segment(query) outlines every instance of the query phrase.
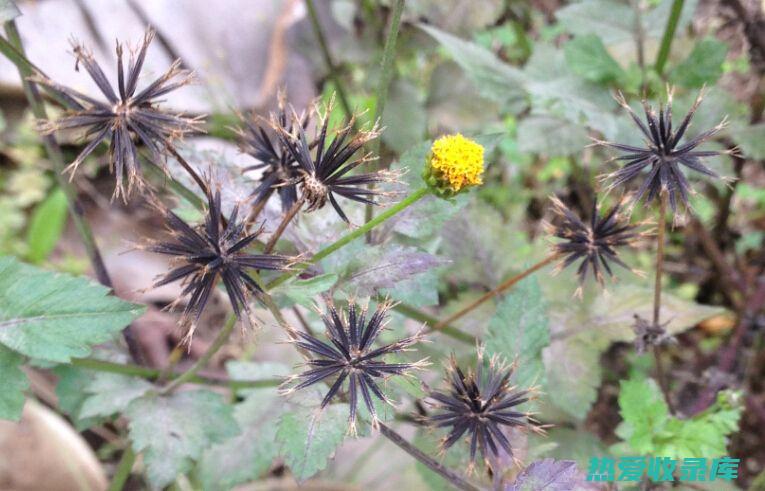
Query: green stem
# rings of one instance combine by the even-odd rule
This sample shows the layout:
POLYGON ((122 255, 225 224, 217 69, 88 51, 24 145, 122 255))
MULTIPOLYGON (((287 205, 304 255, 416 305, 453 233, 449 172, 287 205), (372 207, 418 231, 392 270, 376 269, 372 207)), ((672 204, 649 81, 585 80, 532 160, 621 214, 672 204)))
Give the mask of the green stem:
MULTIPOLYGON (((384 115, 384 111, 387 101, 390 86, 395 70, 393 66, 395 55, 395 48, 399 30, 403 8, 406 0, 396 0, 393 7, 392 16, 388 33, 384 47, 381 63, 381 71, 376 94, 376 104, 373 122, 380 121, 384 115)), ((372 220, 374 214, 373 205, 367 204, 365 211, 365 222, 372 220)), ((375 155, 379 155, 380 145, 380 139, 376 138, 372 152, 375 155)), ((371 239, 368 235, 367 240, 371 239)))
POLYGON ((162 394, 169 394, 187 382, 191 382, 196 375, 201 369, 205 368, 212 358, 227 341, 236 324, 237 316, 233 314, 230 314, 223 327, 219 332, 214 341, 201 357, 186 371, 163 388, 160 392, 162 394))
MULTIPOLYGON (((71 365, 82 369, 108 373, 112 373, 143 378, 152 381, 158 380, 162 374, 162 370, 131 364, 124 364, 89 358, 72 358, 71 365)), ((281 382, 279 379, 245 380, 217 379, 198 375, 194 375, 189 382, 193 383, 211 385, 221 385, 228 386, 233 389, 257 388, 278 386, 281 382)), ((167 375, 169 379, 174 379, 181 376, 184 373, 173 372, 167 375)))
POLYGON ((109 486, 108 491, 122 491, 129 477, 136 459, 136 455, 129 445, 124 451, 116 471, 109 486))
POLYGON ((684 0, 673 0, 670 14, 665 31, 664 32, 655 65, 656 72, 660 75, 662 74, 669 56, 671 46, 683 8, 684 0))
MULTIPOLYGON (((98 281, 109 289, 114 288, 91 229, 84 216, 83 208, 79 202, 76 191, 70 182, 63 174, 66 165, 63 154, 53 135, 48 135, 41 138, 54 168, 54 174, 58 184, 66 196, 69 213, 78 232, 98 281)), ((37 88, 26 79, 34 74, 35 68, 26 58, 19 34, 14 21, 5 22, 5 30, 8 40, 0 37, 0 50, 12 62, 17 66, 25 94, 32 112, 37 119, 48 119, 43 100, 37 88)), ((140 348, 130 325, 123 330, 123 336, 134 361, 140 362, 142 358, 140 348)))
POLYGON ((477 339, 473 336, 447 324, 442 325, 436 329, 435 326, 439 325, 440 321, 436 318, 418 310, 411 306, 401 303, 394 305, 394 310, 411 319, 426 324, 430 330, 442 333, 454 339, 470 345, 475 346, 477 339))
POLYGON ((328 71, 328 75, 333 82, 342 107, 348 118, 352 118, 352 110, 339 76, 339 71, 335 65, 319 20, 318 15, 313 0, 304 0, 308 11, 311 24, 318 41, 324 62, 328 71))
POLYGON ((312 256, 309 260, 292 270, 283 274, 271 282, 266 286, 266 290, 271 290, 287 281, 312 265, 325 258, 354 240, 364 235, 370 230, 389 219, 424 197, 430 193, 429 188, 424 187, 416 191, 400 202, 388 208, 382 213, 370 221, 349 233, 344 236, 332 244, 322 249, 312 256))

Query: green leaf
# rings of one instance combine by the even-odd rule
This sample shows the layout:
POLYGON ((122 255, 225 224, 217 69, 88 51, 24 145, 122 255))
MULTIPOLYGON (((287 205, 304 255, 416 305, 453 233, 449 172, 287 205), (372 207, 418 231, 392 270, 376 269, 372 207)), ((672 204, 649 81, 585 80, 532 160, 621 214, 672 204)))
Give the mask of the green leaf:
POLYGON ((67 362, 73 357, 81 357, 89 354, 92 346, 109 340, 143 312, 143 307, 123 301, 109 294, 109 290, 87 279, 49 272, 21 263, 11 257, 0 257, 0 344, 29 357, 56 362, 67 362))
POLYGON ((691 457, 718 457, 727 453, 727 436, 737 430, 742 409, 739 396, 730 392, 721 392, 715 404, 703 412, 688 419, 679 419, 670 415, 660 390, 653 380, 637 377, 622 382, 618 401, 623 422, 617 427, 616 434, 626 442, 612 447, 618 453, 667 456, 676 458, 691 457))
MULTIPOLYGON (((267 388, 244 389, 239 392, 247 395, 245 399, 234 407, 234 417, 242 430, 241 434, 211 447, 205 451, 200 462, 199 470, 203 488, 209 490, 230 489, 239 484, 255 480, 265 473, 279 453, 279 446, 275 440, 278 420, 285 407, 284 399, 279 397, 275 386, 267 388)), ((288 374, 290 369, 282 364, 268 363, 229 362, 226 367, 232 379, 241 380, 270 378, 288 374)))
POLYGON ((726 44, 713 38, 708 37, 697 43, 688 57, 675 67, 669 74, 669 78, 672 83, 689 88, 700 88, 707 84, 714 84, 723 73, 722 66, 725 60, 728 49, 726 44))
POLYGON ((162 488, 173 482, 177 476, 191 470, 193 461, 199 458, 204 450, 213 444, 221 442, 238 434, 239 430, 230 405, 226 404, 222 396, 208 391, 200 390, 177 393, 167 396, 148 395, 135 400, 127 408, 125 415, 130 419, 129 432, 135 452, 143 452, 149 481, 153 487, 162 488))
MULTIPOLYGON (((552 403, 575 420, 583 420, 596 398, 602 375, 600 361, 601 354, 614 342, 634 342, 633 322, 635 313, 647 319, 652 315, 653 290, 646 286, 621 282, 610 288, 606 296, 593 287, 582 301, 571 301, 571 293, 577 286, 575 275, 564 272, 557 277, 557 281, 544 283, 550 304, 550 309, 552 341, 543 354, 547 377, 546 393, 552 403)), ((707 318, 723 313, 724 309, 702 305, 682 299, 668 292, 662 298, 662 319, 669 319, 668 331, 672 334, 680 333, 707 318)))
POLYGON ((524 78, 521 71, 503 62, 492 53, 479 45, 459 38, 429 25, 420 24, 419 27, 430 35, 443 46, 452 58, 466 73, 483 97, 498 103, 504 108, 512 113, 520 113, 526 106, 526 92, 524 88, 524 78))
POLYGON ((738 125, 730 132, 731 136, 735 142, 740 148, 744 156, 752 159, 761 160, 765 159, 765 123, 760 123, 755 125, 738 125))
POLYGON ((382 139, 385 145, 400 155, 412 146, 422 141, 426 131, 428 113, 425 109, 423 97, 415 84, 404 79, 397 79, 391 85, 385 110, 382 116, 382 126, 386 128, 382 135, 382 139))
POLYGON ((85 392, 89 395, 83 402, 79 412, 80 418, 106 417, 123 412, 132 401, 140 397, 153 388, 152 384, 145 380, 112 373, 97 373, 92 375, 92 379, 85 388, 85 392))
POLYGON ((299 481, 304 481, 325 468, 328 460, 342 442, 348 430, 348 422, 349 406, 345 404, 334 404, 326 407, 321 413, 311 408, 305 408, 284 414, 279 422, 276 437, 277 442, 281 445, 281 451, 286 463, 299 481))
POLYGON ((17 17, 21 15, 21 13, 13 0, 0 0, 0 22, 6 22, 11 21, 17 17))
POLYGON ((316 296, 328 290, 337 282, 338 278, 337 274, 322 274, 309 279, 299 279, 288 282, 274 289, 271 293, 275 298, 277 305, 282 308, 288 307, 297 304, 308 307, 314 306, 316 296))
POLYGON ((619 64, 609 54, 600 37, 594 34, 576 37, 565 45, 564 50, 566 62, 573 72, 590 81, 601 83, 615 82, 624 78, 626 74, 619 64))
POLYGON ((24 396, 23 392, 28 388, 29 382, 25 374, 20 367, 23 357, 1 345, 0 346, 0 383, 0 419, 8 419, 17 421, 21 415, 24 403, 24 396))
POLYGON ((53 371, 58 378, 55 391, 58 399, 58 408, 70 417, 74 426, 78 431, 82 431, 99 423, 106 418, 82 418, 80 414, 82 406, 88 395, 85 391, 86 387, 93 381, 94 372, 86 370, 70 365, 61 365, 56 367, 53 371))
POLYGON ((531 276, 517 284, 502 300, 489 324, 486 336, 486 348, 489 353, 497 354, 508 360, 518 359, 518 367, 515 374, 515 382, 523 388, 542 382, 544 370, 541 354, 542 349, 549 344, 549 329, 545 303, 537 280, 531 276))
POLYGON ((67 213, 67 197, 60 188, 56 188, 50 195, 35 208, 27 232, 27 242, 28 248, 27 259, 34 264, 43 262, 51 253, 59 239, 66 223, 67 213))
POLYGON ((537 154, 548 157, 561 156, 566 156, 580 153, 589 142, 586 127, 556 117, 546 116, 531 116, 521 120, 518 125, 518 147, 520 151, 537 154), (550 135, 555 135, 553 144, 550 135))
MULTIPOLYGON (((634 43, 637 25, 634 10, 629 4, 611 0, 586 0, 581 2, 571 3, 556 12, 556 18, 567 31, 578 36, 593 34, 598 35, 606 46, 627 43, 634 43)), ((641 20, 644 36, 652 38, 660 38, 663 34, 672 4, 672 0, 661 0, 658 6, 642 13, 641 20)), ((677 29, 680 33, 690 21, 697 4, 698 0, 688 0, 684 3, 677 29)))
POLYGON ((604 134, 607 138, 611 138, 617 130, 616 118, 611 110, 615 107, 616 103, 607 91, 600 86, 582 78, 571 71, 566 62, 563 50, 544 44, 536 44, 531 57, 524 68, 524 73, 527 78, 527 86, 532 100, 532 114, 553 116, 565 119, 575 125, 586 125, 604 134))

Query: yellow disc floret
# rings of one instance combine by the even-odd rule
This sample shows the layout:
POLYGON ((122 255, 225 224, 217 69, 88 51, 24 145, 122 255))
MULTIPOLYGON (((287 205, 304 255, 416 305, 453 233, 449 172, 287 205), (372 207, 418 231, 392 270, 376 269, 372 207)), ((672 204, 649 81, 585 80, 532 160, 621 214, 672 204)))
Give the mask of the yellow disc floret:
POLYGON ((424 176, 429 185, 440 195, 448 197, 458 193, 465 188, 482 184, 482 178, 484 170, 484 146, 459 134, 440 137, 432 145, 428 164, 425 170, 424 176))

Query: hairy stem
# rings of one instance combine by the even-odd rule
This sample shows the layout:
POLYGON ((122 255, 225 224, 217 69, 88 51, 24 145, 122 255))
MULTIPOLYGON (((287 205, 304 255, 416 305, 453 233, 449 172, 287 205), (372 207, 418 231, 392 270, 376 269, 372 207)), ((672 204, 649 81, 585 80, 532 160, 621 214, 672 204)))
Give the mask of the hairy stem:
POLYGON ((352 110, 339 76, 339 71, 334 62, 325 36, 319 20, 316 8, 313 0, 305 0, 312 28, 317 39, 329 76, 333 83, 342 107, 348 118, 352 118, 352 110))
MULTIPOLYGON (((112 282, 91 229, 84 215, 83 208, 78 199, 76 191, 70 182, 63 174, 66 165, 62 151, 53 135, 46 135, 41 138, 54 168, 54 174, 58 184, 66 196, 69 213, 79 234, 97 279, 100 283, 108 288, 113 289, 112 282)), ((28 82, 28 77, 33 76, 33 64, 21 61, 26 59, 20 37, 14 21, 10 21, 5 23, 5 30, 8 40, 0 37, 0 49, 17 67, 28 103, 32 112, 37 119, 48 119, 43 100, 36 86, 28 82), (18 56, 9 56, 9 54, 14 54, 18 56)), ((130 324, 123 331, 123 336, 133 360, 138 363, 142 362, 142 357, 140 348, 130 324)))
POLYGON ((453 471, 447 468, 430 457, 413 445, 408 442, 400 435, 381 421, 379 424, 381 434, 424 465, 440 475, 457 488, 464 491, 480 491, 480 488, 472 484, 453 471))
MULTIPOLYGON (((162 374, 160 370, 132 364, 124 364, 89 358, 72 358, 71 365, 82 369, 138 377, 153 381, 159 380, 162 374)), ((195 375, 188 381, 192 383, 223 386, 228 386, 233 389, 272 387, 278 386, 282 381, 276 379, 250 380, 233 380, 225 378, 212 378, 199 375, 195 375)), ((168 379, 174 379, 184 374, 181 372, 174 371, 168 374, 168 379)))
MULTIPOLYGON (((376 122, 382 119, 387 101, 390 86, 395 70, 393 64, 395 56, 395 48, 399 30, 405 0, 395 0, 391 16, 390 25, 383 50, 383 54, 381 62, 381 71, 376 93, 376 104, 374 117, 373 121, 376 122)), ((365 221, 368 222, 373 218, 374 212, 373 205, 367 203, 365 211, 365 221)), ((378 137, 375 141, 372 153, 378 156, 380 148, 380 140, 378 137)), ((368 235, 367 240, 371 239, 368 235)))
POLYGON ((122 491, 129 477, 136 459, 136 455, 130 446, 129 446, 124 450, 116 471, 109 486, 108 491, 122 491))
POLYGON ((673 0, 670 15, 662 39, 659 51, 657 55, 655 66, 656 72, 660 75, 662 74, 669 56, 671 46, 684 4, 684 0, 673 0))
POLYGON ((533 273, 549 264, 559 257, 554 253, 522 272, 509 278, 493 289, 480 297, 465 307, 434 325, 433 328, 438 330, 464 316, 472 311, 487 301, 504 292, 511 288, 520 281, 533 273))
POLYGON ((421 199, 430 193, 428 187, 424 187, 416 191, 400 202, 388 208, 382 213, 367 223, 347 234, 328 246, 320 250, 315 254, 309 260, 290 271, 283 274, 268 284, 265 289, 270 290, 282 284, 306 269, 311 265, 332 254, 354 240, 365 235, 370 230, 394 216, 421 199))
POLYGON ((213 357, 227 341, 236 324, 237 318, 234 314, 230 314, 222 328, 211 345, 199 359, 185 372, 161 389, 161 394, 168 394, 175 390, 185 383, 190 382, 201 369, 205 368, 213 357))
MULTIPOLYGON (((664 255, 666 228, 667 196, 666 190, 662 190, 660 197, 660 202, 658 222, 657 241, 657 250, 654 292, 653 315, 653 327, 660 327, 661 296, 662 292, 662 282, 664 263, 664 255)), ((667 404, 671 412, 674 412, 669 390, 667 376, 663 366, 658 345, 654 345, 652 350, 654 356, 658 381, 667 404)))
POLYGON ((288 225, 294 218, 302 207, 306 200, 306 196, 304 193, 293 205, 287 212, 276 230, 269 239, 264 250, 264 254, 268 254, 272 252, 276 244, 288 225))

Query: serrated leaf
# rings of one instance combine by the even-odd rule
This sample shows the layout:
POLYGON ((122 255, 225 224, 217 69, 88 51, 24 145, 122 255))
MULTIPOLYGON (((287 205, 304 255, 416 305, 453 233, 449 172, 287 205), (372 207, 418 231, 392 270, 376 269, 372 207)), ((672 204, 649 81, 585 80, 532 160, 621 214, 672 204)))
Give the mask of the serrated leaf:
POLYGON ((765 123, 760 123, 755 125, 737 125, 735 129, 730 132, 731 136, 739 147, 744 155, 749 158, 761 160, 765 159, 765 123))
POLYGON ((29 382, 25 373, 21 370, 20 366, 23 361, 23 357, 1 345, 0 346, 0 383, 0 419, 19 420, 24 404, 24 391, 29 387, 29 382))
POLYGON ((109 294, 109 290, 87 279, 49 272, 21 263, 11 257, 0 257, 0 343, 13 350, 30 357, 53 362, 67 362, 73 357, 81 357, 89 354, 92 346, 107 341, 143 312, 143 307, 123 301, 109 294))
POLYGON ((421 24, 418 26, 430 35, 443 46, 456 63, 462 68, 475 85, 481 95, 500 104, 508 111, 512 113, 518 113, 526 107, 526 92, 524 88, 524 78, 521 71, 503 62, 492 53, 478 44, 467 41, 428 25, 421 24))
MULTIPOLYGON (((279 398, 276 387, 243 389, 240 393, 247 394, 246 399, 234 407, 234 417, 242 430, 241 434, 205 450, 199 466, 199 471, 204 489, 215 490, 230 489, 239 484, 254 480, 265 473, 279 453, 279 446, 275 439, 278 421, 286 406, 284 399, 279 398)), ((271 378, 289 373, 288 367, 275 363, 254 363, 237 361, 227 363, 227 369, 232 379, 241 380, 271 378)))
MULTIPOLYGON (((582 301, 571 301, 571 293, 576 287, 576 281, 572 276, 567 280, 562 273, 556 281, 544 283, 550 303, 552 341, 543 354, 547 376, 547 395, 552 403, 576 420, 584 419, 597 395, 597 389, 601 383, 600 355, 614 342, 634 342, 633 322, 635 314, 649 319, 652 314, 653 290, 646 286, 621 282, 610 288, 606 294, 594 291, 582 301)), ((670 321, 667 328, 670 334, 680 333, 705 319, 723 313, 724 309, 693 303, 666 292, 662 298, 661 318, 670 321)))
POLYGON ((123 412, 132 401, 140 397, 153 388, 153 384, 143 379, 110 373, 97 373, 92 375, 92 380, 85 386, 85 391, 88 395, 82 403, 79 413, 80 418, 106 417, 123 412))
POLYGON ((67 218, 67 197, 60 188, 55 188, 50 195, 35 208, 28 227, 26 239, 28 248, 27 259, 33 263, 40 263, 46 259, 53 250, 61 235, 67 218))
POLYGON ((148 478, 153 487, 161 488, 173 482, 177 476, 191 470, 193 461, 198 459, 204 450, 213 444, 221 442, 238 434, 239 430, 230 405, 226 404, 222 396, 208 391, 201 390, 177 393, 167 396, 148 395, 135 400, 127 408, 125 415, 130 419, 129 433, 135 452, 143 452, 148 478))
POLYGON ((531 96, 533 114, 553 116, 564 119, 576 125, 586 125, 604 134, 607 138, 611 138, 617 131, 616 119, 612 111, 617 104, 608 92, 601 87, 574 74, 567 65, 563 51, 547 44, 537 44, 531 57, 524 68, 524 73, 527 78, 527 87, 531 96))
MULTIPOLYGON (((610 0, 587 0, 570 4, 556 12, 556 17, 563 27, 569 32, 576 35, 584 35, 595 34, 602 38, 605 45, 633 42, 635 38, 637 25, 634 10, 629 4, 610 0)), ((642 27, 644 36, 656 38, 661 37, 665 29, 671 6, 673 0, 661 0, 658 6, 642 13, 641 18, 642 27)), ((677 29, 680 33, 690 21, 697 4, 697 0, 691 0, 684 3, 677 29)))
POLYGON ((627 75, 619 64, 609 54, 600 37, 594 34, 575 37, 565 45, 564 50, 566 62, 573 72, 588 80, 599 83, 613 82, 621 79, 627 75))
POLYGON ((722 74, 722 65, 725 60, 728 49, 726 44, 713 38, 708 37, 698 42, 694 47, 689 56, 674 68, 669 74, 669 78, 672 83, 689 88, 700 88, 708 84, 714 84, 722 74))
POLYGON ((349 408, 347 404, 334 404, 326 407, 321 413, 312 408, 305 408, 284 414, 279 422, 276 437, 286 463, 299 481, 304 481, 325 468, 327 463, 343 440, 348 430, 348 420, 349 408))
POLYGON ((0 22, 7 22, 12 20, 21 15, 21 13, 13 0, 0 0, 0 22))
POLYGON ((548 157, 566 156, 580 153, 588 143, 588 135, 584 126, 556 117, 541 115, 534 115, 523 119, 519 122, 517 130, 518 149, 523 152, 533 153, 548 157), (555 142, 551 144, 550 135, 555 135, 555 142))
POLYGON ((61 365, 56 367, 53 371, 58 378, 55 391, 58 399, 58 406, 61 411, 69 416, 74 426, 77 430, 82 431, 93 426, 105 418, 81 418, 80 413, 83 404, 88 395, 85 391, 88 384, 92 382, 94 373, 92 371, 86 370, 69 365, 61 365))
POLYGON ((576 462, 568 460, 556 460, 548 458, 532 463, 521 471, 513 483, 504 489, 507 491, 576 491, 588 489, 598 489, 595 484, 588 482, 584 473, 578 469, 576 462))
POLYGON ((531 277, 520 282, 503 298, 489 324, 486 336, 486 352, 499 355, 509 361, 518 359, 518 365, 514 377, 514 382, 524 388, 538 383, 543 384, 544 370, 541 354, 542 349, 549 344, 549 327, 546 304, 537 280, 531 277))
POLYGON ((271 293, 279 307, 283 308, 298 304, 307 307, 314 305, 318 295, 329 290, 337 281, 339 277, 335 274, 322 274, 309 279, 299 279, 288 282, 274 289, 271 293))

